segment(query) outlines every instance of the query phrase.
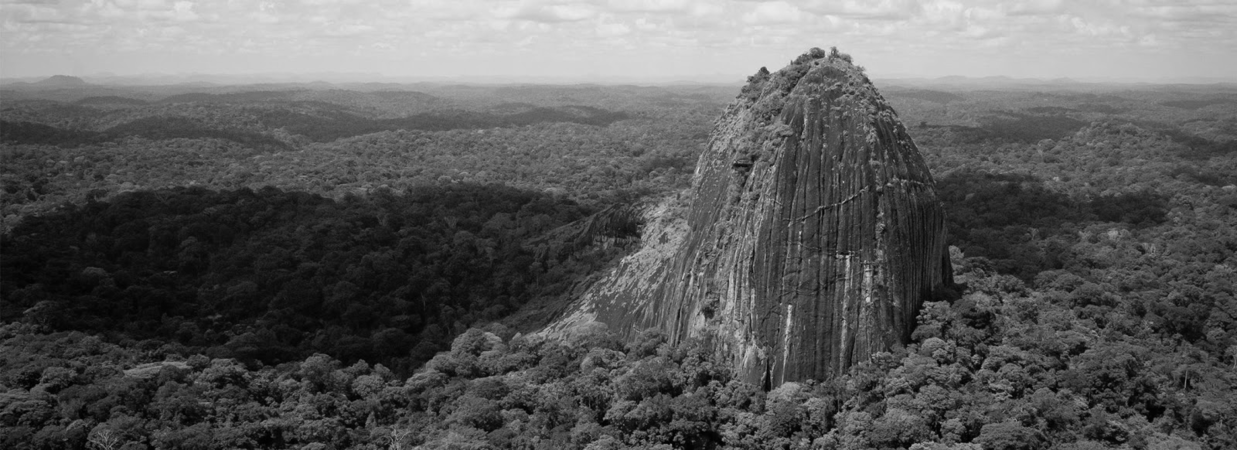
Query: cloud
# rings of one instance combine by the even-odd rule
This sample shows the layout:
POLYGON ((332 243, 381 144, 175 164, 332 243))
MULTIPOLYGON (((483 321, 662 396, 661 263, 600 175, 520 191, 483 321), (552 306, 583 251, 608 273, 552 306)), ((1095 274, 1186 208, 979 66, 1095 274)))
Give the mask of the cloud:
POLYGON ((675 13, 690 11, 696 3, 689 0, 609 0, 606 4, 606 10, 614 12, 660 13, 675 13))
POLYGON ((1065 11, 1066 3, 1062 0, 1024 0, 1015 2, 1011 5, 1007 4, 1009 14, 1014 16, 1025 15, 1033 16, 1040 15, 1048 15, 1059 14, 1065 11))
POLYGON ((50 4, 39 2, 22 2, 18 3, 5 3, 2 9, 11 20, 22 23, 70 23, 75 22, 70 16, 63 11, 50 4))
POLYGON ((343 37, 360 37, 368 34, 374 30, 374 27, 360 24, 345 24, 324 30, 319 34, 320 36, 340 38, 343 37))
POLYGON ((631 28, 625 24, 621 23, 611 23, 607 24, 598 24, 596 27, 596 32, 598 36, 605 37, 614 37, 626 35, 631 32, 631 28))
POLYGON ((1128 8, 1128 16, 1149 20, 1175 22, 1220 23, 1232 23, 1237 22, 1237 3, 1229 2, 1176 2, 1150 1, 1150 2, 1134 4, 1128 8))
POLYGON ((724 7, 714 3, 702 2, 693 4, 688 13, 693 17, 701 18, 717 16, 725 13, 724 7))
POLYGON ((797 22, 803 18, 804 13, 797 7, 784 1, 775 1, 771 2, 760 3, 751 11, 743 16, 743 22, 755 25, 785 24, 797 22))
POLYGON ((399 9, 400 15, 410 19, 431 19, 437 21, 460 21, 475 20, 484 14, 475 2, 464 0, 411 0, 407 8, 399 9))
POLYGON ((805 3, 803 9, 816 14, 878 20, 903 20, 918 14, 921 10, 921 5, 919 1, 911 0, 886 0, 870 1, 848 0, 813 0, 805 3))
POLYGON ((926 2, 922 8, 922 14, 916 17, 934 25, 957 26, 959 22, 964 21, 964 14, 967 8, 962 2, 944 0, 946 1, 936 1, 926 2))
MULTIPOLYGON (((414 55, 418 64, 381 66, 413 71, 470 55, 519 55, 517 60, 540 59, 568 61, 567 68, 589 66, 596 55, 628 51, 633 59, 617 66, 638 65, 641 56, 686 65, 684 55, 741 66, 754 55, 794 55, 809 47, 836 45, 862 59, 869 53, 900 62, 910 55, 936 55, 934 60, 1001 58, 1013 54, 1046 59, 1055 54, 1104 56, 1115 51, 1138 51, 1145 61, 1164 55, 1205 55, 1209 62, 1237 53, 1237 2, 1217 0, 863 0, 433 0, 0 0, 0 68, 6 73, 34 71, 65 55, 95 61, 100 70, 126 72, 120 60, 161 62, 165 55, 212 55, 222 62, 244 51, 256 56, 232 63, 233 70, 258 70, 255 64, 299 56, 325 66, 341 65, 331 58, 354 56, 390 61, 393 55, 414 55)), ((786 56, 757 65, 774 64, 786 56)))
POLYGON ((524 2, 517 7, 504 10, 498 14, 502 17, 525 20, 534 22, 547 23, 575 22, 590 19, 596 15, 596 11, 589 5, 569 3, 559 4, 545 4, 533 2, 524 2))
POLYGON ((1081 34, 1094 37, 1101 36, 1119 36, 1128 38, 1132 35, 1128 26, 1122 26, 1111 22, 1095 21, 1088 20, 1078 16, 1070 17, 1070 23, 1073 27, 1075 31, 1081 34))

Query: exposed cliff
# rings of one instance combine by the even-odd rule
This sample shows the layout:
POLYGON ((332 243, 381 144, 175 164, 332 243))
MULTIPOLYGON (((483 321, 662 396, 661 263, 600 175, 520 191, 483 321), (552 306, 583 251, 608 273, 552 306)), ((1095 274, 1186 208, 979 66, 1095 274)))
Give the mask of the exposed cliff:
POLYGON ((597 320, 622 333, 634 333, 645 328, 660 328, 676 341, 691 337, 704 338, 720 357, 733 363, 744 379, 774 387, 786 381, 829 378, 873 354, 907 340, 922 302, 950 281, 942 212, 928 168, 897 116, 849 57, 814 49, 775 74, 762 68, 717 121, 708 146, 698 162, 688 207, 663 204, 647 214, 642 249, 627 257, 613 273, 590 288, 549 330, 559 330, 597 320))

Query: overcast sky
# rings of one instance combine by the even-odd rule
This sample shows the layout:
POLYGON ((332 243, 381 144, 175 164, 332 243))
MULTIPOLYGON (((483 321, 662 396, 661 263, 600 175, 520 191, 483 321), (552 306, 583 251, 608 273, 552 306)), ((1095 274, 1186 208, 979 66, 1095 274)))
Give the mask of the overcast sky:
POLYGON ((229 74, 351 72, 427 77, 561 77, 580 80, 623 77, 652 80, 742 78, 764 65, 775 71, 809 48, 835 46, 854 57, 874 78, 1003 75, 1015 77, 1107 77, 1148 80, 1188 77, 1237 78, 1237 0, 1066 0, 981 1, 963 0, 816 0, 794 1, 595 0, 589 1, 521 0, 217 0, 0 0, 0 76, 184 73, 229 74))

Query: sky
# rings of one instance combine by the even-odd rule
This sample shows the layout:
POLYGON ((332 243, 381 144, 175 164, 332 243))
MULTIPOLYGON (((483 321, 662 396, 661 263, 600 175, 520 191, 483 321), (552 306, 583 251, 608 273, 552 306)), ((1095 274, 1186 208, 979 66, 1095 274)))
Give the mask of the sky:
POLYGON ((1152 81, 1205 78, 1237 81, 1237 0, 1026 0, 1004 1, 952 0, 775 0, 600 0, 578 1, 544 0, 0 0, 0 78, 37 77, 59 74, 89 77, 100 74, 294 74, 345 73, 369 76, 460 79, 540 79, 574 81, 741 80, 763 66, 775 71, 812 47, 839 47, 875 78, 928 78, 944 76, 1101 79, 1152 81))

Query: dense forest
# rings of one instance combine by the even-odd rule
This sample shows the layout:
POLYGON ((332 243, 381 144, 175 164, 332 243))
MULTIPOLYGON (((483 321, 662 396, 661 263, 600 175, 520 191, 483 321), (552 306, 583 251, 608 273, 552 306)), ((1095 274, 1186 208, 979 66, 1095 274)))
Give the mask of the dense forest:
MULTIPOLYGON (((87 88, 78 98, 64 102, 22 98, 33 93, 3 92, 10 100, 0 112, 0 143, 4 149, 5 168, 0 173, 0 218, 6 228, 22 216, 45 213, 66 202, 80 203, 88 192, 101 190, 104 194, 192 186, 225 189, 275 187, 318 194, 335 199, 386 188, 397 192, 446 182, 497 183, 513 187, 571 196, 597 207, 685 187, 712 120, 727 97, 700 87, 668 92, 661 88, 552 88, 532 86, 480 88, 441 86, 435 91, 451 100, 415 91, 345 91, 340 89, 202 93, 175 92, 165 98, 148 98, 151 92, 125 92, 132 97, 106 96, 87 88)), ((69 94, 58 90, 45 93, 54 99, 69 94)))
POLYGON ((0 448, 228 448, 621 449, 626 448, 1227 449, 1237 442, 1237 104, 1223 87, 1092 87, 1056 92, 1034 90, 969 91, 935 85, 884 89, 930 164, 946 209, 953 267, 960 293, 925 304, 910 346, 890 350, 836 380, 789 383, 768 391, 736 380, 693 342, 673 346, 655 332, 625 343, 600 326, 558 340, 534 332, 578 287, 630 248, 640 227, 640 209, 658 203, 679 211, 699 148, 733 90, 698 87, 423 86, 330 88, 70 88, 12 93, 0 113, 0 219, 0 448))
POLYGON ((563 291, 571 279, 594 268, 605 255, 549 251, 570 242, 529 243, 535 238, 583 217, 588 211, 573 202, 509 188, 461 184, 401 193, 378 192, 365 198, 348 197, 338 202, 312 194, 283 192, 279 189, 212 191, 200 187, 126 193, 106 202, 90 201, 84 206, 26 220, 3 241, 5 286, 24 286, 7 291, 2 314, 62 331, 79 330, 136 342, 136 346, 159 351, 233 357, 245 362, 277 363, 302 359, 318 351, 352 363, 360 359, 380 361, 404 376, 443 348, 468 324, 493 321, 508 315, 531 298, 563 291))
MULTIPOLYGON (((280 130, 318 142, 325 142, 382 131, 403 130, 441 131, 459 129, 479 129, 522 126, 546 122, 560 122, 602 126, 626 118, 626 114, 584 106, 565 108, 524 108, 519 105, 503 105, 505 114, 496 114, 465 111, 449 111, 419 114, 395 119, 371 119, 350 114, 328 104, 302 102, 274 108, 248 109, 241 113, 253 116, 261 127, 280 130)), ((0 122, 0 142, 12 144, 44 144, 65 147, 75 147, 96 143, 120 141, 128 137, 140 137, 149 139, 194 138, 216 138, 255 147, 271 146, 277 149, 288 149, 292 146, 275 138, 252 132, 236 132, 223 127, 204 126, 187 117, 159 116, 132 120, 97 132, 60 128, 35 122, 0 122)))

